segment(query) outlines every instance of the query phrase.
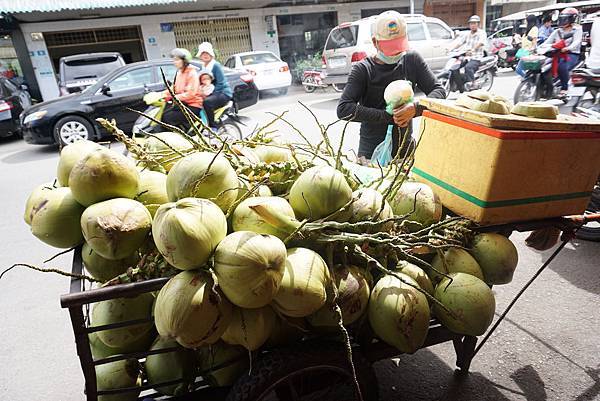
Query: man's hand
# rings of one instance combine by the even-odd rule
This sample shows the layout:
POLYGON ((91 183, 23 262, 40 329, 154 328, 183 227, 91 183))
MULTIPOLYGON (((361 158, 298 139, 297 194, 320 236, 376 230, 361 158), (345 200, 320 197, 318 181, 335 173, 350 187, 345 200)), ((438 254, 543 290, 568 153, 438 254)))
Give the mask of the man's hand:
POLYGON ((412 118, 416 115, 416 111, 414 103, 409 103, 393 110, 393 117, 395 124, 401 127, 406 127, 412 118))

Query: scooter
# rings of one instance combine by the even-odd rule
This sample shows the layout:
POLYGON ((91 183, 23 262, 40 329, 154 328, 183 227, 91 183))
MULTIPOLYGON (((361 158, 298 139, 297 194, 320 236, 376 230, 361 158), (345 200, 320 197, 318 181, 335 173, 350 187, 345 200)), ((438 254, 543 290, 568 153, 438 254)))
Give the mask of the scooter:
POLYGON ((498 68, 510 68, 515 70, 519 60, 516 56, 520 46, 516 45, 510 45, 500 40, 496 39, 491 43, 490 50, 491 55, 497 55, 498 59, 498 68))
MULTIPOLYGON (((323 82, 324 75, 322 71, 318 70, 304 70, 302 77, 302 83, 304 90, 308 93, 314 92, 317 88, 321 88, 326 89, 329 85, 323 82)), ((332 84, 333 89, 337 92, 342 92, 344 86, 337 84, 332 84)))
MULTIPOLYGON (((467 62, 468 50, 456 50, 449 53, 450 58, 442 71, 437 74, 437 78, 444 88, 447 96, 453 91, 458 91, 458 85, 453 78, 453 72, 458 71, 464 78, 464 67, 467 62)), ((484 57, 481 61, 481 65, 475 73, 474 81, 465 83, 465 90, 470 91, 480 89, 489 91, 493 85, 494 75, 497 68, 498 57, 495 55, 484 57)))
MULTIPOLYGON (((208 122, 205 110, 201 110, 200 118, 201 122, 195 123, 197 129, 208 139, 213 143, 219 143, 217 136, 227 141, 233 141, 243 139, 242 131, 239 125, 245 125, 240 119, 236 112, 235 102, 229 101, 226 105, 214 111, 214 119, 217 129, 217 135, 207 128, 208 122)), ((172 103, 164 100, 163 95, 159 92, 150 92, 145 95, 143 99, 148 107, 140 117, 136 120, 132 129, 132 134, 137 135, 147 133, 156 133, 164 130, 163 126, 159 123, 167 106, 172 103)), ((180 127, 190 135, 193 135, 195 131, 194 127, 180 127)))
POLYGON ((590 109, 596 111, 600 111, 600 71, 583 67, 574 69, 571 73, 571 81, 572 85, 569 90, 569 95, 574 113, 580 108, 590 109))

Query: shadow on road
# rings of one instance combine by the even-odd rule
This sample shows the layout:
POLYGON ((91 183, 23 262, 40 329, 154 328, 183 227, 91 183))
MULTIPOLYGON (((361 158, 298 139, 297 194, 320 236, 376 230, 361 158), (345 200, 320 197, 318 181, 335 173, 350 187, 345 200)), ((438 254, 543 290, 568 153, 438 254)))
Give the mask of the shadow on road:
POLYGON ((0 137, 0 146, 4 145, 5 144, 13 143, 21 140, 21 139, 15 136, 11 136, 9 137, 0 137))
POLYGON ((380 401, 403 401, 424 400, 453 401, 457 400, 466 401, 479 401, 483 400, 504 401, 510 400, 499 389, 507 391, 525 397, 527 393, 501 386, 491 381, 478 372, 472 372, 465 376, 456 374, 453 369, 429 350, 424 349, 412 355, 402 355, 397 366, 394 360, 384 360, 375 364, 376 373, 380 383, 379 390, 380 401), (394 383, 391 387, 388 383, 394 383))
MULTIPOLYGON (((600 261, 600 247, 597 243, 581 240, 577 240, 572 242, 576 249, 570 249, 569 247, 565 247, 556 259, 550 264, 549 268, 575 286, 588 292, 595 294, 600 294, 600 274, 598 263, 589 263, 591 260, 600 261)), ((553 250, 542 252, 545 261, 548 258, 553 250)))
POLYGON ((58 156, 58 148, 55 146, 32 146, 26 149, 9 155, 1 159, 1 162, 9 164, 17 164, 24 163, 36 160, 41 160, 50 158, 58 156))
POLYGON ((524 393, 527 400, 543 401, 547 400, 547 396, 545 388, 545 384, 535 369, 531 365, 527 365, 518 369, 510 375, 510 376, 524 393))

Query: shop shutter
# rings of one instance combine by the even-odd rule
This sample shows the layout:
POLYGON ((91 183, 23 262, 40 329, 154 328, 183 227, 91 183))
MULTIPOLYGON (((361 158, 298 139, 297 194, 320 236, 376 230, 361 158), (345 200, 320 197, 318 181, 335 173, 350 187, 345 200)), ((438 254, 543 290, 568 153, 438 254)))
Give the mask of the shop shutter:
POLYGON ((141 36, 138 25, 137 26, 124 27, 106 28, 90 30, 64 31, 60 32, 49 32, 43 33, 47 48, 86 44, 116 42, 130 40, 140 40, 141 36))
POLYGON ((233 54, 252 50, 249 22, 248 18, 240 17, 242 18, 219 19, 177 22, 173 23, 176 43, 177 47, 186 48, 195 53, 200 43, 206 41, 211 42, 215 49, 218 60, 223 61, 233 54))

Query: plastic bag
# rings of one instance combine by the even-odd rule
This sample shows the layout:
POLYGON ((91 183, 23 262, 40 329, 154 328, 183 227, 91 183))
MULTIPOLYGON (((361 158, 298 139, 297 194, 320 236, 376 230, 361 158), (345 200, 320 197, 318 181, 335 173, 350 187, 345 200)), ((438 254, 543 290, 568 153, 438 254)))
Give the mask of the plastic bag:
POLYGON ((530 54, 530 52, 528 50, 521 48, 516 52, 515 57, 519 59, 523 57, 529 56, 530 54))
POLYGON ((384 140, 376 147, 371 157, 371 161, 374 165, 378 165, 384 167, 388 165, 392 160, 393 138, 392 131, 394 126, 388 125, 386 136, 384 140))

